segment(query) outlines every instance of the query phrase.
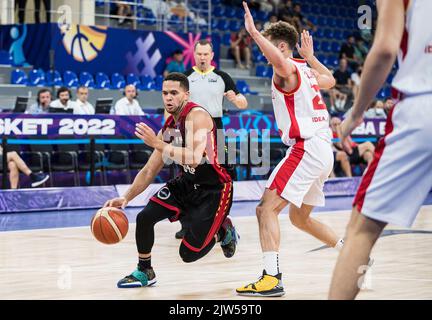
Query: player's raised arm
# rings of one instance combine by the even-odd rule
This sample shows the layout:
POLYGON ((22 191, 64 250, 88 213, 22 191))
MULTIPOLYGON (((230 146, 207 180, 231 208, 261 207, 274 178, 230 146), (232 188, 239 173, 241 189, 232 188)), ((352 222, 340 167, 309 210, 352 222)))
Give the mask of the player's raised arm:
POLYGON ((277 47, 276 47, 257 30, 254 24, 254 21, 246 2, 242 2, 245 10, 245 27, 248 32, 254 40, 261 50, 269 62, 273 67, 275 72, 278 76, 282 78, 286 78, 292 74, 296 73, 296 69, 295 65, 289 62, 283 55, 277 47))
POLYGON ((334 79, 333 75, 329 69, 318 60, 314 54, 313 43, 313 39, 308 31, 304 30, 301 35, 301 47, 297 44, 296 46, 299 53, 307 62, 315 72, 315 76, 316 76, 319 87, 323 89, 328 89, 332 88, 336 84, 336 80, 334 79))
POLYGON ((379 15, 378 16, 377 29, 372 47, 366 59, 363 69, 358 96, 354 104, 353 109, 350 115, 342 124, 342 134, 345 138, 363 121, 363 114, 384 83, 395 61, 400 45, 404 29, 404 5, 403 0, 377 0, 377 6, 379 15))

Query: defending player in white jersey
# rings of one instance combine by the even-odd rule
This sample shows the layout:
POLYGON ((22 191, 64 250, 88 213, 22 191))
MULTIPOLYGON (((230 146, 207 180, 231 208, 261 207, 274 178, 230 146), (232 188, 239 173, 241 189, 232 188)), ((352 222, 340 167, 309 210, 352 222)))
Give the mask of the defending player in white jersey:
POLYGON ((384 83, 399 52, 399 69, 392 85, 399 93, 399 101, 391 110, 387 119, 385 136, 380 140, 376 149, 374 159, 364 175, 353 204, 352 216, 346 232, 346 241, 335 268, 329 294, 329 299, 354 299, 359 291, 359 279, 366 268, 362 268, 367 262, 368 257, 376 241, 387 223, 408 227, 412 225, 419 210, 432 187, 432 144, 430 140, 432 136, 432 49, 432 29, 430 25, 430 15, 432 11, 432 0, 377 0, 378 14, 378 22, 373 45, 364 65, 359 94, 350 115, 342 124, 341 128, 344 146, 349 151, 350 147, 345 138, 363 121, 363 115, 366 109, 384 83))
POLYGON ((307 31, 302 32, 300 48, 297 43, 299 36, 295 28, 286 22, 279 22, 272 24, 262 34, 254 27, 254 22, 246 3, 244 3, 245 12, 245 27, 262 51, 273 68, 272 93, 274 112, 282 141, 290 147, 284 159, 280 162, 271 175, 260 203, 256 210, 259 226, 261 245, 264 257, 264 269, 262 277, 256 282, 237 289, 237 293, 242 295, 265 296, 280 296, 284 294, 278 260, 278 253, 280 241, 280 232, 278 218, 279 213, 290 203, 289 216, 295 226, 317 238, 332 247, 340 248, 344 242, 329 227, 309 216, 314 206, 324 206, 323 184, 332 171, 333 161, 329 123, 329 115, 320 93, 320 88, 329 89, 335 85, 335 80, 329 70, 317 60, 314 55, 312 38, 307 31), (296 46, 300 54, 305 60, 293 59, 293 51, 296 46))

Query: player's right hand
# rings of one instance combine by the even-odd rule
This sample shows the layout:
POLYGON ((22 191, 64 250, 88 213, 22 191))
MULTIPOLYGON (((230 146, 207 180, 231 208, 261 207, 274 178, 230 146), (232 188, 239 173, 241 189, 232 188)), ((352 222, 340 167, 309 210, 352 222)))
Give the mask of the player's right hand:
POLYGON ((104 207, 112 207, 124 209, 127 206, 128 202, 125 197, 118 197, 107 201, 104 205, 104 207))

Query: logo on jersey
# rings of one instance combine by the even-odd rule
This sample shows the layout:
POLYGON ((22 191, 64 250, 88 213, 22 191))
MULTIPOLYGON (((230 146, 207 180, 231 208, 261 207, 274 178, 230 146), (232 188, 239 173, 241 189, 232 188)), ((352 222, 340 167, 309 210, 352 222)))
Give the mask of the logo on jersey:
POLYGON ((168 188, 166 187, 162 187, 164 188, 160 189, 157 195, 159 199, 165 200, 169 198, 170 196, 170 192, 168 188))
POLYGON ((189 173, 193 175, 194 175, 196 170, 190 166, 188 165, 184 165, 182 166, 184 171, 184 172, 189 173))

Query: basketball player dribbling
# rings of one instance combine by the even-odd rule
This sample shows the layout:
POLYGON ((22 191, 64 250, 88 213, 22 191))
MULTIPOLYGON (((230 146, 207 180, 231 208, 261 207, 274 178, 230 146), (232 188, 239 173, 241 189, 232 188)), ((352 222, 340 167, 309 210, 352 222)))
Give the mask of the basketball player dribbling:
POLYGON ((295 226, 317 238, 333 248, 340 249, 344 243, 329 227, 309 216, 315 206, 323 206, 325 201, 323 191, 323 185, 333 168, 333 154, 331 146, 331 134, 329 126, 329 115, 320 93, 320 88, 328 89, 334 86, 336 82, 331 73, 314 55, 312 38, 306 30, 301 34, 301 47, 297 44, 299 36, 295 28, 286 22, 273 23, 261 34, 255 27, 252 16, 247 5, 243 2, 245 10, 245 27, 273 67, 272 93, 273 105, 278 128, 283 142, 290 147, 285 157, 272 172, 261 200, 256 210, 259 225, 260 239, 264 261, 263 275, 258 281, 237 289, 239 295, 266 296, 282 296, 284 292, 279 268, 278 255, 280 240, 278 217, 283 208, 290 204, 289 214, 292 222, 295 226), (296 47, 303 59, 292 59, 293 51, 296 47))
POLYGON ((384 83, 397 57, 399 58, 399 69, 392 83, 393 88, 397 90, 399 102, 393 106, 388 116, 385 135, 378 143, 374 159, 364 175, 353 203, 352 215, 346 231, 346 242, 339 256, 334 272, 329 294, 329 299, 354 299, 359 291, 361 272, 375 243, 385 226, 389 223, 407 227, 412 226, 420 208, 432 187, 432 144, 430 140, 432 136, 432 31, 430 20, 432 9, 432 0, 377 0, 378 22, 373 45, 365 62, 362 75, 359 94, 350 116, 341 124, 342 141, 348 152, 350 148, 347 138, 354 129, 363 122, 363 115, 366 109, 384 83))
POLYGON ((171 180, 154 195, 146 206, 138 215, 136 221, 136 240, 138 255, 138 265, 136 270, 118 282, 118 288, 143 287, 156 283, 156 276, 151 264, 151 252, 154 242, 154 225, 165 219, 175 221, 187 217, 190 225, 182 240, 179 250, 179 254, 184 262, 193 262, 203 257, 212 249, 216 242, 220 242, 224 254, 228 259, 235 254, 238 236, 228 215, 232 204, 233 188, 232 179, 225 169, 217 161, 216 127, 209 113, 200 106, 188 101, 189 95, 189 81, 185 75, 178 73, 171 73, 164 79, 162 93, 165 110, 170 114, 162 130, 156 135, 151 128, 143 123, 137 125, 135 134, 154 150, 150 158, 123 197, 113 199, 106 202, 105 206, 124 208, 130 201, 147 188, 164 166, 164 159, 169 158, 183 166, 183 174, 171 180))

